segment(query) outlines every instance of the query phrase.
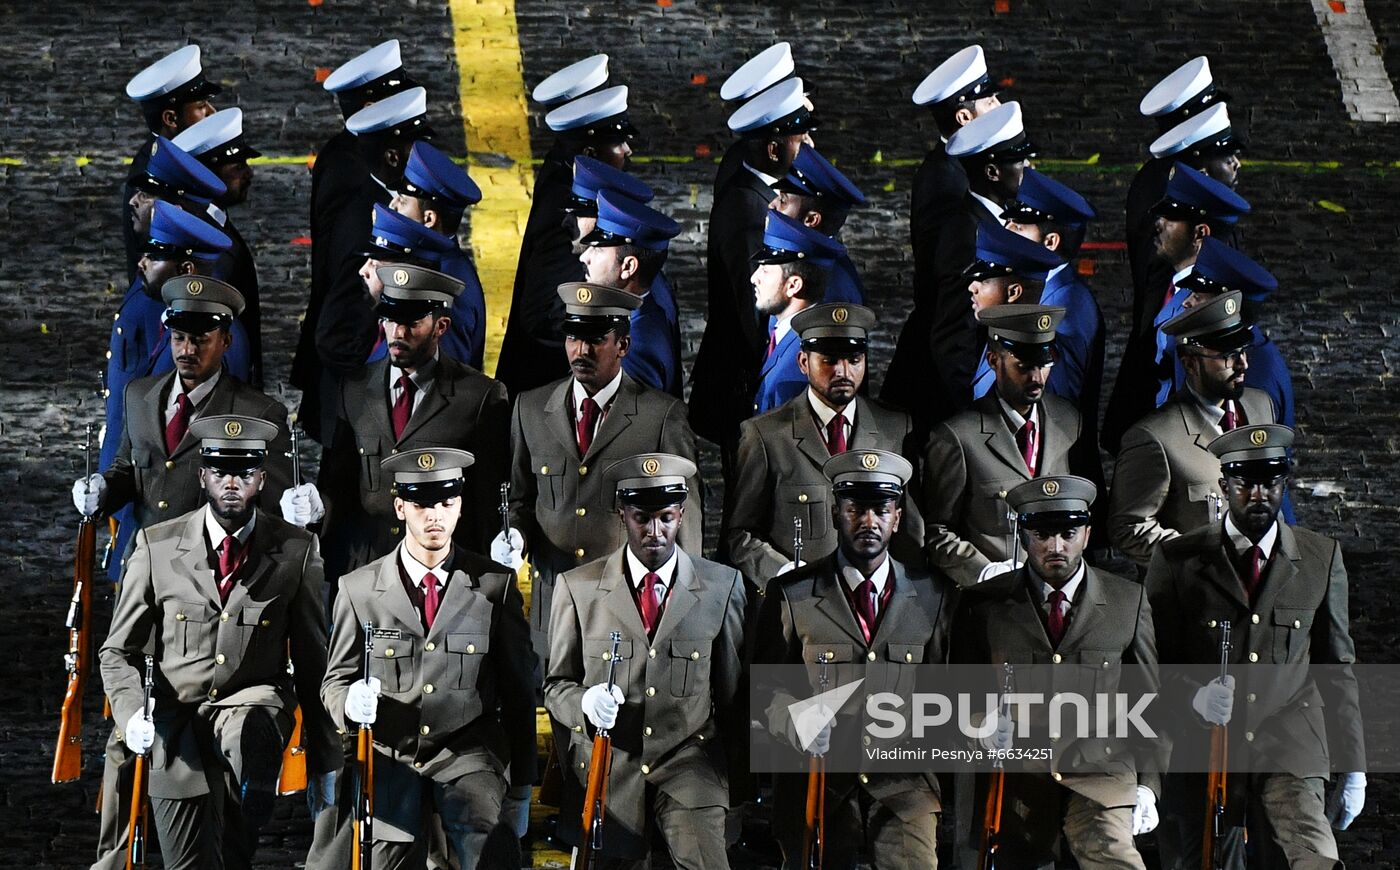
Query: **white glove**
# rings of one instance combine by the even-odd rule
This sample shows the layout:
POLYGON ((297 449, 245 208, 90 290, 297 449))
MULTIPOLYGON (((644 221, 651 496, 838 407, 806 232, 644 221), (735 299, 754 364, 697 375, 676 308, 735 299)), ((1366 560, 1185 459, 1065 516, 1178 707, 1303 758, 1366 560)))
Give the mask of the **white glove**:
POLYGON ((283 519, 289 523, 303 528, 322 519, 325 514, 324 504, 314 484, 304 483, 296 487, 285 490, 280 498, 279 505, 283 519))
POLYGON ((610 729, 615 725, 619 708, 624 702, 625 698, 622 689, 614 684, 609 692, 609 685, 600 683, 593 686, 586 690, 582 698, 581 705, 582 711, 596 729, 610 729))
POLYGON ((1351 772, 1344 775, 1340 782, 1334 786, 1328 803, 1327 816, 1333 827, 1338 830, 1346 830, 1362 811, 1364 806, 1367 780, 1365 772, 1351 772))
POLYGON ((1229 675, 1211 681, 1198 690, 1192 701, 1192 708, 1203 720, 1214 725, 1223 726, 1228 724, 1232 717, 1234 697, 1234 677, 1229 675))
POLYGON ((149 712, 153 712, 154 699, 152 699, 145 711, 138 711, 129 718, 124 733, 124 742, 131 751, 139 755, 144 755, 153 745, 155 737, 155 730, 154 723, 146 718, 149 712))
POLYGON ((1019 560, 1005 560, 1003 561, 991 562, 982 569, 977 580, 978 584, 985 582, 999 575, 1017 570, 1024 564, 1019 560))
POLYGON ((512 527, 509 531, 509 539, 504 532, 497 533, 490 546, 490 556, 493 561, 507 566, 514 570, 518 570, 523 563, 524 542, 523 537, 519 531, 512 527))
POLYGON ((91 516, 96 513, 107 490, 107 485, 102 475, 94 473, 85 478, 74 482, 72 490, 73 503, 78 512, 84 516, 91 516))
POLYGON ((522 838, 528 833, 529 817, 529 812, 531 804, 531 789, 530 785, 516 786, 512 785, 508 789, 500 810, 498 822, 507 826, 514 832, 517 838, 522 838))
POLYGON ((996 722, 996 728, 992 733, 979 739, 984 749, 996 752, 1005 752, 1012 748, 1015 725, 1015 721, 1009 716, 1001 717, 998 711, 991 714, 996 722))
POLYGON ((799 750, 818 756, 825 756, 830 749, 831 731, 834 724, 834 712, 826 705, 816 704, 804 710, 794 722, 793 735, 794 742, 799 750), (796 727, 801 723, 808 723, 812 723, 811 727, 815 729, 817 721, 821 723, 820 728, 807 746, 801 745, 801 735, 810 731, 805 727, 796 727))
POLYGON ((1149 787, 1137 786, 1136 801, 1132 815, 1132 835, 1136 836, 1149 833, 1157 828, 1159 821, 1159 815, 1156 804, 1156 796, 1149 787))
POLYGON ((306 799, 309 812, 314 817, 322 811, 334 805, 335 799, 336 771, 332 771, 309 777, 306 792, 306 799))
POLYGON ((349 720, 363 724, 374 724, 377 716, 377 701, 382 682, 377 678, 359 680, 351 684, 347 693, 344 708, 345 715, 349 720))
POLYGON ((775 575, 776 577, 792 571, 807 564, 805 561, 794 563, 793 561, 789 561, 779 568, 775 575))

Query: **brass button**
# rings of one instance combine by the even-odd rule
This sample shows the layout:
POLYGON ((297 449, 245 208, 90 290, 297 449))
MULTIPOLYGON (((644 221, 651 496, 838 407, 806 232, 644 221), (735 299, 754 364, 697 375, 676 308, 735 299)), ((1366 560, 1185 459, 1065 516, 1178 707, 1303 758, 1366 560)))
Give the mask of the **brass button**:
POLYGON ((797 500, 801 503, 805 503, 808 501, 808 497, 806 493, 800 493, 797 500))
POLYGON ((222 612, 220 615, 220 622, 226 622, 230 618, 228 612, 222 612))
POLYGON ((1106 755, 1112 753, 1112 747, 1110 746, 1106 746, 1104 751, 1106 755))
POLYGON ((271 619, 264 619, 259 623, 263 627, 267 627, 271 626, 271 619))
POLYGON ((648 657, 652 659, 656 659, 656 650, 653 648, 648 651, 648 657))
POLYGON ((863 784, 868 784, 869 780, 868 776, 862 772, 859 776, 859 781, 863 784))
POLYGON ((1217 626, 1217 620, 1211 620, 1207 623, 1207 627, 1214 630, 1217 626))
POLYGON ((359 452, 360 456, 365 454, 365 449, 361 447, 360 449, 359 447, 359 452))
POLYGON ((176 614, 175 619, 178 621, 185 621, 187 618, 185 614, 182 612, 176 614))
POLYGON ((1254 703, 1257 698, 1256 694, 1251 692, 1247 694, 1246 699, 1248 703, 1254 703))
POLYGON ((385 648, 385 657, 392 657, 396 654, 394 648, 385 648))
POLYGON ((216 655, 215 659, 216 663, 220 665, 225 664, 226 658, 224 654, 221 653, 216 655))
POLYGON ((169 503, 165 500, 160 500, 157 505, 160 510, 165 510, 169 508, 169 503))
POLYGON ((604 652, 601 658, 605 661, 611 661, 612 657, 611 652, 604 652))
POLYGON ((654 697, 656 693, 655 687, 646 687, 645 693, 647 697, 654 697))
POLYGON ((1062 655, 1057 653, 1052 656, 1052 662, 1058 664, 1062 662, 1062 655))
POLYGON ((693 651, 690 656, 692 661, 699 659, 699 655, 698 651, 693 651))
POLYGON ((641 765, 641 772, 646 775, 650 773, 650 766, 645 763, 641 765))
POLYGON ((828 649, 825 653, 825 660, 830 661, 834 659, 834 652, 828 649))
POLYGON ((588 467, 583 465, 582 464, 579 468, 578 472, 580 476, 586 476, 588 473, 588 467))
POLYGON ((435 650, 436 646, 435 642, 429 642, 425 643, 425 650, 430 652, 435 650))
POLYGON ((1247 742, 1253 742, 1255 737, 1254 732, 1248 730, 1245 734, 1245 738, 1247 742))
POLYGON ((867 657, 868 661, 875 661, 877 656, 873 650, 867 653, 867 657))
POLYGON ((575 557, 581 559, 585 556, 585 552, 584 548, 577 548, 575 551, 575 557))
POLYGON ((1251 652, 1248 657, 1250 662, 1258 662, 1259 656, 1257 652, 1251 652))
POLYGON ((469 654, 473 654, 476 652, 476 648, 474 644, 468 644, 466 651, 469 654))
POLYGON ((580 769, 586 769, 586 763, 584 762, 580 762, 578 766, 579 766, 580 769))
POLYGON ((120 312, 116 312, 113 317, 114 321, 118 321, 120 318, 120 312))
POLYGON ((581 517, 585 517, 587 513, 587 509, 584 507, 580 507, 575 509, 576 516, 581 517))
POLYGON ((905 663, 912 663, 912 653, 906 652, 905 657, 905 663))
POLYGON ((1008 491, 1006 490, 1002 490, 998 492, 998 498, 1004 499, 1007 495, 1008 491))
POLYGON ((545 465, 540 468, 540 473, 545 475, 549 474, 549 465, 545 465))
POLYGON ((399 452, 397 448, 391 448, 391 454, 394 455, 398 454, 398 452, 399 452))
POLYGON ((392 535, 398 535, 400 531, 400 526, 393 526, 390 530, 392 535))
POLYGON ((424 765, 423 764, 422 762, 415 762, 413 766, 417 769, 422 769, 424 765))
POLYGON ((391 496, 398 496, 398 491, 397 486, 391 486, 389 491, 391 496))
POLYGON ((575 733, 580 733, 583 731, 583 727, 581 725, 577 725, 572 728, 575 733))
POLYGON ((209 699, 216 699, 218 695, 218 689, 211 689, 209 693, 209 699))
POLYGON ((1306 709, 1310 707, 1310 703, 1309 701, 1305 701, 1302 703, 1302 707, 1306 709))
POLYGON ((167 460, 165 463, 165 467, 168 469, 173 469, 176 467, 176 463, 172 460, 167 460))
POLYGON ((1057 782, 1062 781, 1062 776, 1060 772, 1057 771, 1052 773, 1052 779, 1057 782))
POLYGON ((697 739, 702 742, 706 739, 704 734, 697 734, 697 739))
POLYGON ((1297 629, 1301 627, 1301 620, 1293 620, 1293 628, 1297 629))
POLYGON ((1110 668, 1110 663, 1106 660, 1102 662, 1102 669, 1106 669, 1110 668))
POLYGON ((1260 624, 1260 617, 1257 613, 1251 615, 1251 622, 1254 624, 1260 624))
POLYGON ((434 684, 428 683, 423 686, 423 694, 432 694, 435 690, 434 684))
POLYGON ((868 735, 863 735, 863 744, 869 746, 872 742, 871 737, 868 735))
POLYGON ((420 726, 420 734, 424 735, 428 735, 430 732, 430 726, 426 725, 420 726))
POLYGON ((644 736, 650 736, 653 734, 653 730, 651 726, 644 726, 644 736))

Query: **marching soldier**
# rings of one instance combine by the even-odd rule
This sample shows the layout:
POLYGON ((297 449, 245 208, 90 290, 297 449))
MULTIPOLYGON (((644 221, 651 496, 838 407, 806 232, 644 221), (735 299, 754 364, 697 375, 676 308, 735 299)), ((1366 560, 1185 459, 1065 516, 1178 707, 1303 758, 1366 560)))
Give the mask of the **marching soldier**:
POLYGON ((805 134, 815 128, 815 119, 806 102, 801 79, 788 78, 748 100, 728 118, 729 128, 742 138, 742 163, 724 187, 717 191, 710 215, 707 254, 708 281, 706 326, 692 371, 691 424, 697 433, 720 446, 726 480, 731 480, 739 423, 751 416, 766 340, 765 319, 755 307, 752 256, 762 248, 769 204, 775 196, 773 186, 789 169, 805 134))
POLYGON ((687 507, 688 486, 698 475, 691 460, 666 453, 642 453, 610 465, 603 475, 615 490, 618 506, 612 521, 625 527, 625 542, 616 550, 559 576, 552 604, 549 666, 544 700, 553 722, 565 781, 561 834, 566 843, 577 844, 594 729, 608 729, 613 743, 599 867, 649 866, 652 832, 659 829, 677 868, 726 868, 725 817, 730 802, 728 765, 737 746, 747 740, 746 703, 740 692, 746 585, 737 570, 690 554, 676 542, 687 507), (622 634, 613 686, 607 685, 614 630, 622 634))
POLYGON ((1218 488, 1218 463, 1207 448, 1211 440, 1242 425, 1273 422, 1274 410, 1267 395, 1244 385, 1251 334, 1241 321, 1241 293, 1231 291, 1184 312, 1161 326, 1164 332, 1175 339, 1185 372, 1186 389, 1126 432, 1115 468, 1109 521, 1113 544, 1145 569, 1157 544, 1218 520, 1224 510, 1218 488))
POLYGON ((393 209, 434 231, 442 239, 433 247, 438 259, 437 269, 461 281, 465 287, 453 305, 453 332, 467 336, 468 343, 460 348, 445 344, 444 349, 455 358, 479 370, 483 369, 486 317, 484 293, 474 263, 458 245, 457 236, 467 208, 478 203, 482 196, 481 190, 464 169, 429 142, 420 140, 412 145, 402 179, 390 204, 393 209))
MULTIPOLYGON (((866 203, 865 196, 848 178, 810 145, 805 143, 800 147, 789 172, 773 185, 777 194, 768 207, 823 233, 836 240, 853 207, 866 203)), ((832 268, 823 301, 864 305, 864 287, 848 252, 843 249, 832 268)))
MULTIPOLYGON (((363 217, 352 213, 364 185, 369 183, 369 168, 355 134, 343 127, 318 150, 313 164, 309 219, 312 242, 312 284, 289 381, 304 392, 303 405, 299 417, 309 436, 321 440, 320 398, 322 367, 315 346, 315 331, 325 296, 340 266, 340 259, 362 240, 363 233, 356 235, 353 226, 363 226, 363 217), (342 231, 338 228, 341 223, 350 224, 342 231)), ((402 68, 399 40, 390 39, 360 54, 333 70, 323 83, 323 88, 336 96, 342 116, 346 120, 381 99, 416 86, 402 68)))
MULTIPOLYGON (((777 84, 795 75, 795 65, 790 44, 785 41, 776 43, 761 51, 746 61, 725 79, 720 88, 720 99, 734 109, 777 84)), ((738 139, 726 147, 715 176, 713 191, 715 201, 746 162, 747 145, 743 139, 738 139)), ((811 143, 811 135, 804 135, 803 142, 811 143)), ((808 111, 813 108, 807 100, 808 111)))
MULTIPOLYGON (((588 156, 621 171, 632 152, 629 141, 639 133, 628 118, 627 86, 616 86, 589 92, 550 111, 545 124, 558 134, 557 151, 552 148, 535 190, 517 265, 515 286, 497 373, 514 398, 565 375, 561 352, 566 339, 559 333, 560 311, 556 289, 560 284, 582 280, 584 273, 564 222, 570 199, 570 181, 574 156, 588 156)), ((591 68, 579 73, 585 82, 594 80, 598 72, 591 68)), ((601 74, 606 81, 606 56, 602 59, 601 74)))
MULTIPOLYGON (((127 97, 139 104, 151 137, 173 138, 178 133, 216 111, 208 98, 220 94, 222 88, 205 77, 201 63, 201 53, 198 45, 191 44, 178 49, 145 68, 126 84, 127 97)), ((129 279, 134 280, 137 275, 142 230, 135 225, 132 199, 138 179, 145 175, 147 162, 152 155, 151 139, 144 140, 132 159, 123 193, 123 232, 126 254, 126 271, 129 279)))
MULTIPOLYGON (((556 576, 620 547, 624 533, 613 512, 614 492, 598 472, 615 462, 644 452, 672 453, 694 462, 697 453, 683 401, 640 385, 622 370, 621 362, 630 349, 630 315, 641 303, 635 295, 596 284, 562 284, 557 291, 564 304, 563 332, 572 376, 526 393, 516 400, 511 425, 510 533, 500 532, 491 544, 492 559, 517 568, 528 554, 532 568, 530 619, 534 647, 547 666, 551 598, 556 576)), ((682 546, 697 552, 701 549, 703 517, 698 503, 686 511, 679 538, 682 546)), ((699 492, 699 477, 689 481, 689 491, 699 492)))
POLYGON ((263 384, 260 294, 256 267, 251 250, 225 210, 245 203, 254 175, 248 161, 261 154, 243 139, 243 114, 240 108, 229 108, 218 112, 190 127, 172 140, 174 145, 183 149, 216 175, 226 185, 226 191, 207 206, 208 215, 230 238, 232 246, 216 270, 216 275, 238 289, 245 299, 245 310, 240 319, 249 341, 250 371, 249 383, 261 390, 263 384))
POLYGON ((944 571, 964 587, 1017 566, 1009 561, 1014 543, 1005 500, 1008 491, 1023 481, 1068 473, 1081 432, 1081 417, 1071 402, 1046 392, 1045 386, 1053 360, 1056 330, 1066 310, 1059 307, 1015 304, 990 307, 979 312, 978 319, 988 329, 988 361, 995 373, 995 387, 970 409, 935 427, 929 439, 923 481, 926 551, 931 564, 944 571))
MULTIPOLYGON (((1157 655, 1152 610, 1142 585, 1089 566, 1083 556, 1089 543, 1090 506, 1097 496, 1093 483, 1080 477, 1047 476, 1017 484, 1004 497, 1016 517, 1027 564, 964 591, 952 622, 951 665, 991 664, 995 669, 994 684, 1001 685, 1004 664, 1031 666, 1050 661, 1071 671, 1063 678, 1072 686, 1074 669, 1092 669, 1093 691, 1102 699, 1129 688, 1154 693, 1158 690, 1157 655)), ((1146 868, 1132 838, 1155 829, 1158 823, 1157 798, 1166 752, 1111 737, 1062 735, 1050 731, 1050 720, 1033 712, 1030 722, 1002 721, 981 743, 988 749, 1011 750, 1014 725, 1031 733, 1036 745, 1053 747, 1051 770, 1006 773, 997 863, 1017 867, 1053 866, 1061 833, 1080 868, 1146 868)), ((972 834, 965 846, 978 849, 983 828, 972 823, 961 834, 972 834)))
MULTIPOLYGON (((753 664, 813 664, 818 656, 841 671, 869 661, 893 670, 888 679, 903 684, 922 665, 944 662, 952 585, 940 575, 931 575, 895 559, 887 550, 901 523, 900 501, 914 472, 909 462, 897 454, 866 448, 837 453, 824 463, 823 471, 831 483, 831 518, 839 545, 834 552, 769 582, 761 604, 753 646, 753 664)), ((824 866, 840 868, 854 867, 858 850, 866 852, 871 865, 937 867, 935 836, 941 803, 938 782, 932 772, 828 773, 826 777, 824 866)), ((777 773, 774 780, 774 830, 788 867, 798 867, 802 853, 805 775, 777 773)), ((793 744, 798 751, 825 753, 833 741, 855 741, 863 716, 840 715, 805 746, 788 711, 789 698, 777 697, 766 711, 773 737, 793 744)))
POLYGON ((913 104, 930 108, 940 138, 925 156, 915 175, 912 188, 910 216, 910 237, 915 259, 915 287, 931 286, 938 271, 937 254, 946 214, 957 211, 968 190, 967 174, 960 160, 947 153, 948 140, 962 127, 1002 104, 990 80, 983 47, 971 44, 950 56, 924 78, 912 95, 913 104))
MULTIPOLYGON (((997 223, 986 222, 977 227, 976 258, 963 270, 971 298, 971 308, 975 316, 996 306, 1011 304, 1034 305, 1042 304, 1042 297, 1050 271, 1065 264, 1059 256, 1041 244, 1019 235, 997 223)), ((973 399, 979 399, 993 390, 996 376, 987 356, 987 350, 984 344, 971 387, 973 399)), ((1055 345, 1058 352, 1058 332, 1055 345)), ((1053 364, 1058 365, 1058 353, 1053 364)))
POLYGON ((806 387, 806 378, 799 367, 800 338, 793 322, 799 313, 819 303, 824 298, 837 258, 845 254, 845 247, 823 232, 808 227, 780 212, 769 212, 761 247, 750 260, 754 266, 751 278, 757 312, 767 318, 768 343, 751 412, 759 415, 779 406, 800 393, 806 387))
MULTIPOLYGON (((598 213, 598 195, 604 191, 644 204, 651 203, 655 195, 651 188, 633 175, 594 158, 581 155, 574 158, 572 183, 564 220, 573 242, 572 252, 580 257, 586 252, 580 240, 594 230, 598 213)), ((668 286, 665 291, 669 300, 670 291, 668 286)), ((674 310, 674 300, 667 304, 674 310)))
POLYGON ((623 359, 623 370, 641 385, 681 398, 683 390, 680 351, 680 329, 671 287, 662 270, 668 256, 670 240, 680 233, 680 226, 669 217, 629 197, 606 190, 596 192, 596 212, 591 230, 580 238, 587 282, 617 288, 641 297, 641 306, 632 312, 630 320, 631 349, 623 359))
MULTIPOLYGON (((810 559, 834 552, 838 542, 837 528, 831 521, 828 501, 830 482, 822 469, 830 457, 852 450, 881 450, 913 457, 917 452, 908 415, 858 395, 866 374, 869 335, 877 320, 873 310, 857 305, 824 304, 804 310, 793 318, 793 329, 801 338, 800 366, 808 388, 779 407, 741 424, 735 485, 728 498, 728 557, 757 587, 793 568, 794 519, 801 519, 804 551, 810 559)), ((903 563, 919 563, 924 529, 912 497, 901 504, 903 514, 894 546, 903 563)))
POLYGON ((320 692, 326 709, 343 730, 373 723, 374 783, 373 866, 382 870, 426 866, 428 831, 436 814, 459 867, 473 868, 506 799, 526 799, 535 776, 535 716, 532 671, 535 659, 513 574, 453 542, 465 504, 463 470, 474 463, 471 453, 446 447, 404 451, 382 459, 381 474, 393 476, 395 513, 406 529, 404 537, 387 555, 343 577, 335 603, 328 665, 320 692))
POLYGON ((509 417, 506 393, 501 383, 439 352, 440 341, 450 328, 450 311, 463 283, 442 273, 405 263, 380 265, 377 275, 384 288, 374 309, 384 326, 388 354, 345 380, 336 401, 340 412, 324 479, 335 483, 327 539, 327 574, 333 579, 388 554, 400 540, 403 524, 395 509, 395 488, 379 467, 390 456, 425 448, 470 449, 479 466, 463 472, 465 516, 454 523, 456 547, 479 551, 492 537, 491 529, 498 529, 499 489, 506 474, 509 417))
MULTIPOLYGON (((1171 731, 1175 769, 1202 770, 1209 755, 1209 726, 1229 726, 1226 828, 1245 828, 1258 866, 1304 866, 1305 861, 1339 858, 1331 827, 1344 831, 1363 809, 1366 787, 1364 741, 1358 687, 1351 667, 1356 659, 1349 627, 1347 576, 1337 541, 1278 521, 1291 466, 1294 431, 1281 425, 1245 425, 1213 438, 1208 451, 1219 462, 1219 485, 1229 503, 1223 518, 1161 542, 1153 554, 1146 578, 1163 661, 1203 665, 1220 663, 1221 621, 1231 624, 1229 675, 1206 681, 1179 669, 1163 683, 1163 699, 1169 706, 1192 709, 1198 728, 1185 723, 1171 731), (1343 771, 1326 801, 1323 789, 1332 771, 1343 771)), ((1202 846, 1206 776, 1183 773, 1167 777, 1169 818, 1176 822, 1162 831, 1163 868, 1198 867, 1202 846)), ((1226 839, 1226 866, 1244 867, 1243 845, 1237 835, 1226 839)))
POLYGON ((283 428, 258 417, 207 414, 189 425, 188 437, 199 446, 197 485, 205 506, 139 531, 100 660, 102 676, 120 738, 132 753, 151 752, 148 792, 166 868, 249 866, 259 831, 270 818, 282 753, 292 733, 294 708, 300 703, 313 802, 329 800, 329 775, 340 767, 342 747, 317 691, 326 666, 322 570, 316 537, 255 506, 267 480, 265 462, 285 436, 283 428), (156 678, 151 707, 143 705, 142 652, 154 655, 156 678), (287 674, 288 647, 296 674, 287 674))
POLYGON ((956 208, 947 210, 931 260, 933 267, 915 286, 915 306, 902 330, 882 389, 881 398, 910 412, 918 432, 928 432, 934 424, 971 405, 970 386, 977 362, 976 325, 965 301, 969 281, 963 271, 975 258, 977 228, 982 222, 1002 223, 1002 208, 1016 197, 1024 170, 1036 150, 1026 137, 1019 103, 1010 101, 965 124, 948 140, 947 153, 960 161, 968 177, 969 189, 956 208))

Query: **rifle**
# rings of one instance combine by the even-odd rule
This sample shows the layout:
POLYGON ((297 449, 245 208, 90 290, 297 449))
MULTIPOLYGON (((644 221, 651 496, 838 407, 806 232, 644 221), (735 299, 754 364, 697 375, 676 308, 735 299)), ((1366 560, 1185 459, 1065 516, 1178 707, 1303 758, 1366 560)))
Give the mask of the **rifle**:
MULTIPOLYGON (((147 796, 146 771, 150 756, 149 750, 136 757, 133 772, 131 804, 127 836, 126 870, 139 867, 144 868, 146 864, 146 838, 148 825, 149 805, 147 796)), ((152 721, 151 700, 154 684, 154 658, 148 654, 145 658, 145 670, 143 712, 147 722, 152 721)))
MULTIPOLYGON (((82 704, 84 691, 91 668, 91 603, 96 534, 96 524, 92 516, 83 516, 79 523, 73 570, 73 590, 65 622, 69 635, 69 649, 64 658, 68 679, 61 711, 60 724, 51 777, 53 784, 79 779, 82 765, 82 704)), ((85 446, 85 480, 91 475, 93 426, 87 423, 85 446)))
MULTIPOLYGON (((1203 870, 1224 870, 1223 842, 1225 838, 1225 817, 1227 798, 1228 725, 1213 726, 1211 733, 1211 757, 1207 783, 1206 833, 1203 839, 1202 860, 1203 870)), ((1231 649, 1231 623, 1227 620, 1221 620, 1220 662, 1221 678, 1227 676, 1228 658, 1231 649)))
POLYGON ((498 511, 501 517, 502 531, 505 540, 509 542, 510 535, 509 498, 510 483, 507 481, 500 484, 500 500, 498 511))
MULTIPOLYGON (((806 870, 819 870, 823 865, 825 837, 825 787, 826 765, 824 756, 810 752, 806 798, 802 867, 806 870)), ((819 674, 818 681, 821 692, 826 692, 829 683, 828 660, 826 653, 818 655, 819 674)), ((800 520, 796 520, 798 534, 800 539, 800 520)))
MULTIPOLYGON (((118 533, 118 520, 114 517, 109 517, 108 521, 109 537, 102 554, 99 569, 104 572, 108 570, 114 551, 118 533)), ((99 385, 95 393, 98 398, 102 398, 105 402, 109 394, 107 385, 105 369, 99 369, 97 377, 99 385)), ((109 713, 109 709, 104 706, 104 719, 109 713)), ((90 477, 91 472, 90 465, 87 472, 90 477)))
POLYGON ((794 533, 793 542, 793 563, 794 569, 802 566, 801 562, 803 546, 803 523, 801 517, 794 517, 793 522, 794 533))
MULTIPOLYGON (((582 842, 573 851, 571 858, 571 870, 588 870, 601 857, 603 825, 607 798, 607 789, 612 757, 609 729, 598 729, 595 735, 591 756, 581 824, 582 842)), ((609 693, 614 684, 616 667, 620 654, 621 633, 613 630, 610 634, 611 645, 607 683, 609 693)))
MULTIPOLYGON (((277 789, 278 795, 288 795, 303 791, 307 788, 307 774, 303 730, 303 713, 299 702, 294 711, 294 727, 289 741, 283 753, 277 789)), ((292 464, 292 484, 294 488, 302 483, 300 470, 299 447, 301 432, 300 427, 293 424, 290 430, 291 449, 286 453, 292 464)), ((288 647, 287 674, 294 677, 295 669, 291 659, 289 642, 288 647)))
MULTIPOLYGON (((372 870, 372 860, 374 803, 373 796, 373 740, 372 727, 366 723, 360 723, 358 735, 356 776, 357 783, 353 823, 355 844, 351 857, 351 870, 372 870)), ((369 680, 373 642, 374 623, 367 621, 363 623, 364 643, 364 679, 369 680)))
MULTIPOLYGON (((994 769, 984 808, 983 829, 983 847, 979 861, 979 870, 996 870, 1000 841, 1000 834, 1005 788, 1005 772, 1003 759, 998 757, 993 760, 994 769)), ((1010 715, 1008 696, 1012 690, 1013 669, 1010 663, 1004 663, 1004 676, 1003 691, 998 716, 1005 717, 1010 715)))

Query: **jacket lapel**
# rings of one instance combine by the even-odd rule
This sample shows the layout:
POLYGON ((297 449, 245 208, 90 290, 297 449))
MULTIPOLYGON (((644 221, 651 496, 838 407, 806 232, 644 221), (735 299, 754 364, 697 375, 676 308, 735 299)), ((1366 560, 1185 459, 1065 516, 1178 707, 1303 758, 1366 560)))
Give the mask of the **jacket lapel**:
POLYGON ((1020 476, 1027 479, 1031 477, 1024 460, 1017 447, 1001 411, 997 397, 993 391, 975 403, 981 413, 982 429, 988 450, 999 458, 1020 476))
POLYGON ((1107 602, 1102 585, 1093 568, 1085 564, 1086 573, 1082 581, 1083 587, 1079 603, 1071 603, 1070 622, 1058 647, 1062 650, 1071 650, 1076 648, 1081 638, 1085 636, 1102 616, 1107 602))
MULTIPOLYGON (((414 636, 422 636, 422 622, 417 611, 411 603, 400 579, 399 573, 400 543, 381 563, 374 587, 379 599, 379 613, 389 615, 398 622, 400 630, 406 630, 414 636)), ((387 627, 381 624, 375 627, 387 627)))
POLYGON ((654 635, 653 646, 660 648, 663 641, 669 638, 699 600, 704 590, 703 582, 695 574, 693 562, 685 552, 677 548, 677 563, 671 589, 668 594, 660 623, 654 635))
POLYGON ((1291 528, 1279 520, 1277 524, 1278 535, 1273 552, 1262 580, 1257 600, 1253 608, 1254 612, 1265 612, 1272 609, 1275 600, 1289 585, 1298 571, 1298 563, 1301 558, 1297 549, 1296 538, 1291 528))
POLYGON ((1243 609, 1249 609, 1249 605, 1244 587, 1243 579, 1238 572, 1232 544, 1224 532, 1222 524, 1217 524, 1215 533, 1218 544, 1211 549, 1208 556, 1204 558, 1200 571, 1230 599, 1243 609))
POLYGON ((609 556, 604 566, 603 575, 598 584, 598 589, 603 595, 603 602, 622 626, 625 635, 634 638, 643 638, 647 636, 637 605, 628 584, 623 565, 624 549, 620 548, 609 556))
MULTIPOLYGON (((191 418, 191 422, 204 417, 233 414, 233 399, 235 390, 230 381, 232 376, 225 367, 204 403, 191 418)), ((181 455, 198 446, 198 442, 187 429, 171 458, 181 455)), ((158 431, 164 432, 163 423, 158 431)), ((157 401, 160 404, 158 394, 157 401)))
POLYGON ((1178 404, 1182 419, 1183 425, 1189 437, 1194 438, 1196 445, 1206 451, 1210 442, 1214 439, 1215 435, 1193 395, 1188 390, 1184 390, 1178 399, 1178 404))
POLYGON ((908 579, 902 565, 887 555, 891 563, 891 571, 887 581, 894 584, 885 612, 879 614, 872 645, 878 646, 882 641, 887 642, 891 636, 900 637, 924 637, 930 633, 931 627, 924 612, 916 604, 917 593, 912 583, 908 579), (901 622, 908 622, 910 626, 907 631, 901 622))
POLYGON ((561 446, 569 456, 577 456, 578 444, 572 413, 567 398, 574 382, 571 375, 558 383, 547 399, 544 409, 545 423, 553 433, 561 446))
POLYGON ((790 417, 792 435, 797 448, 819 468, 830 458, 827 446, 811 410, 805 390, 787 404, 790 417))
POLYGON ((433 638, 446 632, 450 626, 457 624, 457 618, 460 613, 468 608, 471 603, 480 594, 476 591, 479 585, 476 577, 460 569, 454 569, 448 574, 445 593, 434 619, 433 626, 429 629, 428 637, 433 638))
POLYGON ((864 398, 856 396, 856 417, 851 439, 848 444, 848 449, 867 448, 879 448, 883 445, 891 443, 898 444, 901 438, 894 433, 883 433, 879 427, 868 403, 864 398))
POLYGON ((798 343, 800 339, 795 330, 790 329, 775 348, 773 353, 764 360, 761 371, 761 376, 767 376, 789 353, 792 346, 798 343))
POLYGON ((161 451, 162 455, 171 456, 166 450, 164 436, 165 431, 164 410, 164 398, 168 395, 165 388, 173 389, 174 380, 179 374, 172 373, 169 378, 157 379, 145 395, 143 408, 161 451))
POLYGON ((440 361, 429 388, 416 409, 412 413, 403 431, 399 442, 406 440, 436 415, 449 407, 451 397, 454 393, 455 381, 445 362, 440 361))
POLYGON ((216 608, 221 606, 220 598, 214 573, 209 564, 209 552, 204 528, 206 509, 193 512, 186 521, 178 545, 179 551, 174 560, 179 564, 174 566, 177 577, 182 574, 192 580, 194 584, 203 594, 206 600, 216 608))
POLYGON ((813 578, 813 592, 818 610, 825 614, 832 624, 841 629, 861 648, 868 646, 840 585, 841 581, 836 572, 836 563, 834 555, 822 560, 816 573, 813 578))
POLYGON ((621 377, 618 389, 612 401, 610 409, 597 428, 592 442, 587 453, 582 459, 586 462, 600 453, 626 429, 631 425, 632 418, 638 414, 638 399, 641 389, 625 372, 621 377))
POLYGON ((385 443, 394 443, 390 407, 388 377, 389 366, 386 358, 371 364, 366 383, 366 395, 369 414, 374 426, 385 443))

